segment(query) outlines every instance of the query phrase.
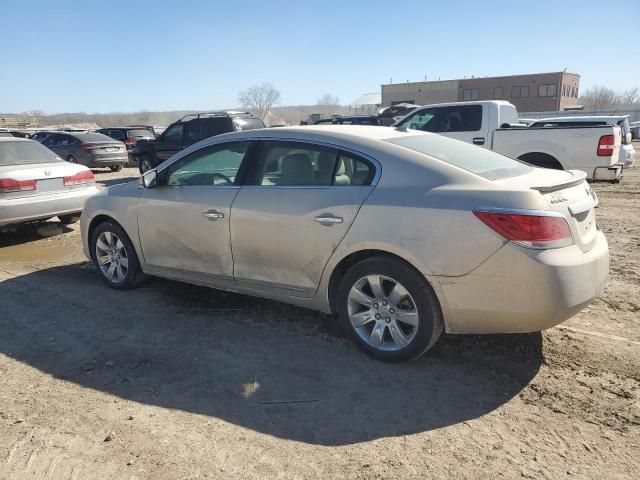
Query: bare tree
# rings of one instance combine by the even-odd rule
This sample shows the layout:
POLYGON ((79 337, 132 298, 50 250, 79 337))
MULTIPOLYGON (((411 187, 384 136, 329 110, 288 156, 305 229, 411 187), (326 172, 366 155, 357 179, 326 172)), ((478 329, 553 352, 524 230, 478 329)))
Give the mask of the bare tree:
POLYGON ((335 106, 339 105, 339 99, 337 96, 329 94, 325 94, 317 100, 317 105, 326 106, 335 106))
POLYGON ((263 83, 263 84, 252 86, 240 92, 238 98, 243 107, 247 108, 260 118, 266 120, 270 112, 271 108, 279 102, 281 98, 281 93, 272 85, 268 83, 263 83))
POLYGON ((620 104, 620 96, 613 90, 603 86, 598 86, 596 85, 584 92, 580 98, 580 102, 588 109, 594 110, 601 109, 607 109, 620 104))
POLYGON ((640 102, 640 88, 636 87, 625 91, 620 95, 620 100, 622 104, 627 105, 635 104, 640 102))

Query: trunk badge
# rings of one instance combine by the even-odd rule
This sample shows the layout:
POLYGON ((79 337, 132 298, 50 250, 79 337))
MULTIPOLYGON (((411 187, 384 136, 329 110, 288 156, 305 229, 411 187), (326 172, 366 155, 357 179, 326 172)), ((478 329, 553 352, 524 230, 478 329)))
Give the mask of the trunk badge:
POLYGON ((44 170, 45 177, 46 176, 50 176, 51 174, 51 170, 44 170))

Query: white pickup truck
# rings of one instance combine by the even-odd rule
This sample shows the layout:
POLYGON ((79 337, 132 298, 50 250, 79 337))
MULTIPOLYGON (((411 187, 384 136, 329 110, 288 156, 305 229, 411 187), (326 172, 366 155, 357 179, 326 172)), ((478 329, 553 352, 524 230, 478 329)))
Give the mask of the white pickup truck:
POLYGON ((588 179, 619 181, 622 175, 623 165, 617 164, 621 143, 621 128, 615 125, 597 126, 574 126, 566 128, 533 128, 519 123, 517 110, 514 105, 504 100, 463 102, 429 105, 418 108, 398 121, 393 127, 404 130, 412 129, 432 132, 487 148, 507 156, 541 167, 569 170, 580 170, 586 173, 588 179))

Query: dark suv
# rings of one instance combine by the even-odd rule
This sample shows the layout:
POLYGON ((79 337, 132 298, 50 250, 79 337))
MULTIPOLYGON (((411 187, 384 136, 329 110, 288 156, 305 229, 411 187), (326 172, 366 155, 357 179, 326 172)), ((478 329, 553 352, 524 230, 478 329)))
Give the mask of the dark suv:
POLYGON ((127 150, 129 161, 129 166, 136 166, 135 163, 134 153, 137 142, 141 140, 152 140, 156 138, 152 127, 128 126, 126 127, 115 127, 101 128, 95 131, 102 134, 106 135, 125 144, 127 150))
POLYGON ((154 168, 161 163, 179 151, 203 139, 225 133, 243 130, 265 128, 265 124, 258 118, 247 112, 227 111, 218 111, 186 115, 171 125, 160 135, 154 140, 141 140, 136 143, 133 154, 141 173, 154 168))

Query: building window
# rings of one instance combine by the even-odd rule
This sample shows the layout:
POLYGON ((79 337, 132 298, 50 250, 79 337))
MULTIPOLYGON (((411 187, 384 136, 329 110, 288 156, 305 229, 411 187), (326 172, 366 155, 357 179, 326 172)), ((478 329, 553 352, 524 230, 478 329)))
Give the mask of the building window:
POLYGON ((538 90, 538 96, 541 97, 555 97, 557 93, 557 85, 553 84, 542 84, 544 85, 539 85, 538 90))
POLYGON ((511 94, 511 98, 525 98, 529 97, 529 87, 527 86, 513 86, 512 89, 511 94))
POLYGON ((463 92, 463 100, 467 101, 474 100, 478 100, 479 98, 479 89, 464 89, 463 92))
POLYGON ((502 99, 503 97, 503 88, 501 87, 495 87, 494 90, 494 99, 502 99))

